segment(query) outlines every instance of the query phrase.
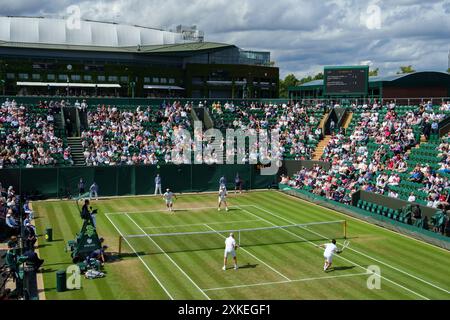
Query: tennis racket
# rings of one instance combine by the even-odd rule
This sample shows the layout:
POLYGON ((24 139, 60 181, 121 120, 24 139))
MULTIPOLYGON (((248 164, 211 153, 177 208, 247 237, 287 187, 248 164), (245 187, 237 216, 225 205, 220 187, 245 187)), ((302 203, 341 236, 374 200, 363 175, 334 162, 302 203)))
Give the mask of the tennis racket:
POLYGON ((348 248, 350 244, 349 240, 345 240, 340 250, 341 253, 342 251, 343 253, 344 249, 348 248))

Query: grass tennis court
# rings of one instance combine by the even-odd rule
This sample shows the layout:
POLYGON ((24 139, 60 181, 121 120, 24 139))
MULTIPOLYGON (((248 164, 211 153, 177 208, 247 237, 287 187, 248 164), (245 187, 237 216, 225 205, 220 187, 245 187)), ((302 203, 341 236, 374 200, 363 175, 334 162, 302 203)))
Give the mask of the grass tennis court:
POLYGON ((450 299, 449 252, 415 240, 274 191, 267 191, 236 195, 230 194, 228 200, 232 210, 218 212, 216 208, 217 195, 213 194, 181 195, 173 206, 177 210, 173 216, 166 211, 161 197, 135 197, 93 201, 93 207, 98 208, 97 222, 99 235, 103 237, 113 255, 113 261, 106 264, 106 278, 82 281, 82 290, 56 292, 56 271, 72 265, 69 253, 64 252, 65 243, 74 238, 82 223, 74 201, 34 202, 33 207, 37 214, 36 225, 41 235, 47 226, 53 227, 55 241, 48 243, 40 236, 40 254, 45 260, 44 284, 47 299, 450 299), (330 224, 325 228, 295 232, 291 229, 274 229, 241 234, 242 248, 237 250, 239 270, 233 270, 230 262, 228 271, 223 271, 223 235, 215 231, 258 228, 347 220, 347 235, 352 245, 333 260, 334 270, 323 272, 323 251, 315 247, 326 242, 326 237, 335 237, 342 245, 343 223, 330 224), (381 271, 381 289, 370 290, 367 286, 368 277, 367 267, 377 265, 381 271), (189 234, 172 239, 146 236, 133 238, 128 235, 203 232, 203 235, 189 234), (122 256, 118 257, 120 235, 125 236, 122 242, 122 256))

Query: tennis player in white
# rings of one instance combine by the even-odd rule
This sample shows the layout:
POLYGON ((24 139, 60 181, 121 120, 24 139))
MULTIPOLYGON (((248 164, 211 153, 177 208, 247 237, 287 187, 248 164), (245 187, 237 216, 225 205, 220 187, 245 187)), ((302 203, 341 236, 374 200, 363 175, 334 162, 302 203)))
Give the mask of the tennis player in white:
POLYGON ((228 255, 232 255, 234 262, 234 269, 236 270, 238 269, 236 253, 236 249, 239 247, 236 243, 233 232, 232 234, 231 232, 229 237, 225 239, 225 246, 224 261, 224 265, 222 269, 225 271, 226 269, 228 255))
POLYGON ((168 209, 168 211, 172 212, 173 210, 173 200, 174 196, 176 199, 176 196, 171 192, 169 188, 168 187, 166 191, 163 196, 163 197, 166 203, 166 205, 168 209))
POLYGON ((226 211, 229 211, 227 204, 226 198, 227 196, 227 191, 225 187, 223 186, 221 186, 219 191, 218 206, 218 211, 222 210, 221 209, 221 204, 223 203, 225 205, 226 211))
POLYGON ((335 253, 339 253, 338 249, 336 245, 336 241, 334 238, 331 242, 320 246, 321 247, 325 249, 324 254, 325 261, 323 269, 326 271, 328 270, 332 263, 333 256, 335 253))

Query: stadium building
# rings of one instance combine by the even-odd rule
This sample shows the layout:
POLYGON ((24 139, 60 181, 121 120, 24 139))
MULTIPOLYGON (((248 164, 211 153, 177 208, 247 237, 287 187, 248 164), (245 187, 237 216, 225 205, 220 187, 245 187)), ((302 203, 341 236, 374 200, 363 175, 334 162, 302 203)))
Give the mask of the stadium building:
POLYGON ((450 74, 445 72, 424 71, 426 72, 417 72, 406 74, 387 76, 375 76, 369 78, 368 91, 368 95, 340 95, 340 97, 324 94, 324 80, 316 80, 297 86, 289 88, 289 98, 293 100, 310 99, 333 99, 337 98, 341 99, 345 98, 362 99, 366 98, 375 99, 387 99, 402 100, 405 104, 413 103, 417 103, 417 100, 429 99, 433 99, 438 101, 450 96, 450 74))
POLYGON ((202 32, 193 27, 178 26, 174 32, 143 27, 91 21, 81 21, 78 26, 69 24, 68 20, 30 17, 0 17, 0 89, 3 95, 87 96, 108 97, 160 97, 164 96, 202 98, 278 98, 279 69, 273 66, 270 57, 270 52, 247 51, 230 44, 205 42, 202 32))

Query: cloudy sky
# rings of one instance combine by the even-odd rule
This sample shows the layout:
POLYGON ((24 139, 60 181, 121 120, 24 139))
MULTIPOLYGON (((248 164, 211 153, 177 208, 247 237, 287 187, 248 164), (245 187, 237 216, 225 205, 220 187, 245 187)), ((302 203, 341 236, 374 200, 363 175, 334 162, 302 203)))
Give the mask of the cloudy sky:
POLYGON ((445 71, 448 67, 448 52, 450 48, 450 0, 333 0, 329 1, 307 0, 109 0, 63 0, 53 1, 31 0, 0 0, 0 15, 64 17, 68 15, 67 8, 74 4, 79 6, 82 18, 155 27, 172 28, 178 24, 189 25, 196 25, 205 32, 207 41, 231 43, 245 49, 266 50, 272 52, 272 58, 280 68, 281 77, 293 72, 297 77, 314 74, 322 70, 324 65, 340 65, 369 64, 373 68, 379 68, 382 75, 394 74, 401 65, 412 65, 417 70, 432 70, 445 71))

